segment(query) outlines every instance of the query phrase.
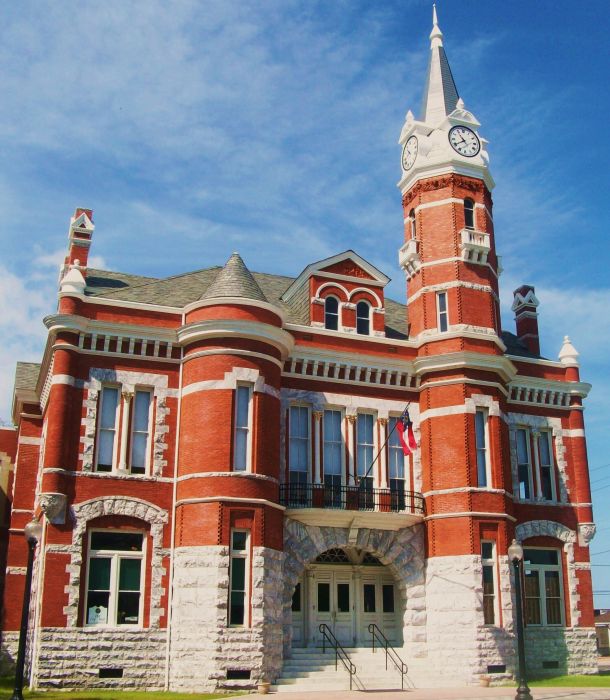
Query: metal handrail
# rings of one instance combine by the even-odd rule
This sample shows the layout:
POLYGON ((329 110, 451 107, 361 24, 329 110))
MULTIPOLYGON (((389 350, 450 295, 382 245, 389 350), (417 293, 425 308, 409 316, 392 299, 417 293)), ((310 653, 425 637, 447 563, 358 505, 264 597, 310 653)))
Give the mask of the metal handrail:
POLYGON ((393 647, 383 633, 375 623, 368 624, 368 630, 372 635, 372 646, 373 654, 375 651, 375 642, 376 636, 378 641, 385 648, 385 654, 386 672, 388 669, 388 659, 389 657, 401 674, 401 689, 404 690, 404 678, 408 671, 408 667, 399 656, 393 647))
POLYGON ((347 654, 347 653, 328 626, 324 623, 319 625, 319 630, 322 635, 322 645, 323 653, 325 653, 326 641, 328 641, 330 645, 335 651, 335 670, 338 670, 338 661, 340 659, 350 676, 350 690, 352 690, 352 681, 353 677, 356 673, 356 666, 352 663, 347 654))
POLYGON ((280 485, 280 503, 289 508, 316 508, 399 513, 406 513, 416 515, 424 515, 424 499, 421 493, 409 491, 395 491, 389 488, 373 488, 369 481, 360 486, 305 483, 285 483, 280 485))

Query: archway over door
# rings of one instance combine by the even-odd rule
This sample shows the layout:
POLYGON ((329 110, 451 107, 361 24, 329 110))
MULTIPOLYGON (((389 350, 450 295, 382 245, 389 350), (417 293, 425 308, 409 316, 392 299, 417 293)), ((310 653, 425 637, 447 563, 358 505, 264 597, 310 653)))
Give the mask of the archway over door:
MULTIPOLYGON (((363 557, 368 553, 378 560, 392 577, 395 584, 397 606, 403 613, 397 625, 402 626, 402 639, 410 644, 425 645, 425 627, 424 550, 423 526, 419 525, 396 531, 377 530, 365 528, 355 529, 311 526, 286 518, 284 532, 284 574, 283 608, 284 630, 284 656, 290 656, 292 644, 292 602, 295 588, 308 569, 320 555, 331 550, 342 550, 349 553, 359 552, 363 557)), ((337 591, 333 595, 345 595, 345 588, 342 594, 337 591)))

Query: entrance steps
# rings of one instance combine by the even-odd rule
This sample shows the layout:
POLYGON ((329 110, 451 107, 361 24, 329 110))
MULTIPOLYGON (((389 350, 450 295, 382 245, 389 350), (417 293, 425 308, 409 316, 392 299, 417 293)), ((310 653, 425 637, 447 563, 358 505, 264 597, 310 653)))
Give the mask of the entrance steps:
MULTIPOLYGON (((285 659, 281 673, 270 689, 275 692, 282 692, 349 690, 349 674, 339 659, 335 671, 335 654, 332 648, 323 653, 321 648, 292 648, 292 658, 285 659)), ((353 690, 401 690, 401 676, 396 667, 389 660, 387 671, 384 651, 377 649, 374 654, 370 647, 345 648, 351 662, 356 666, 356 673, 353 678, 353 690)), ((404 689, 426 685, 430 686, 430 677, 424 679, 424 674, 410 671, 404 680, 404 689)), ((403 650, 397 650, 400 656, 403 650)))

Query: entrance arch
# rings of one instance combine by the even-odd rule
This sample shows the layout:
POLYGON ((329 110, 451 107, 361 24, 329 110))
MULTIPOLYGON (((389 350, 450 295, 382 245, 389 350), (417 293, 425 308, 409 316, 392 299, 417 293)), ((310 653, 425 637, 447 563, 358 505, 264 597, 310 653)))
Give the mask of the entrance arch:
MULTIPOLYGON (((284 579, 283 602, 284 656, 290 657, 293 637, 292 600, 296 585, 303 579, 307 569, 322 570, 326 562, 315 562, 321 554, 335 550, 344 550, 350 557, 357 553, 362 556, 368 553, 377 559, 394 582, 396 607, 401 613, 401 617, 397 617, 398 640, 409 640, 414 639, 411 628, 414 624, 419 627, 417 639, 422 642, 422 624, 425 628, 424 567, 424 551, 423 526, 419 525, 396 531, 377 530, 365 528, 354 529, 312 526, 287 518, 285 522, 284 539, 284 579)), ((342 591, 335 588, 333 593, 329 588, 329 595, 345 597, 348 593, 344 587, 342 591)), ((309 599, 307 614, 312 614, 313 599, 309 599)), ((383 577, 378 577, 378 583, 383 587, 383 577)), ((309 644, 313 640, 303 639, 302 644, 309 644)), ((333 567, 329 565, 326 572, 330 574, 333 567)), ((368 585, 374 585, 374 574, 368 585)), ((337 610, 339 601, 335 600, 337 610)))

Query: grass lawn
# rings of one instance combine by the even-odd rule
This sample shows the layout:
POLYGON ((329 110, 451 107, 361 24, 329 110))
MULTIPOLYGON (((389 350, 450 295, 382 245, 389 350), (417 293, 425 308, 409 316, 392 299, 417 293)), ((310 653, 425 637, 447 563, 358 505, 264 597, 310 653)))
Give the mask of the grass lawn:
POLYGON ((606 687, 610 688, 610 675, 565 675, 542 679, 528 681, 528 684, 533 687, 606 687))
MULTIPOLYGON (((157 699, 178 700, 210 700, 214 698, 226 698, 230 695, 240 695, 240 692, 216 694, 206 693, 197 694, 187 693, 156 692, 144 691, 122 691, 112 690, 104 691, 100 690, 78 691, 71 692, 61 691, 30 692, 29 690, 24 690, 24 698, 31 699, 37 698, 47 700, 153 700, 157 699)), ((11 697, 13 686, 13 677, 8 677, 0 678, 0 700, 6 700, 11 697)))

